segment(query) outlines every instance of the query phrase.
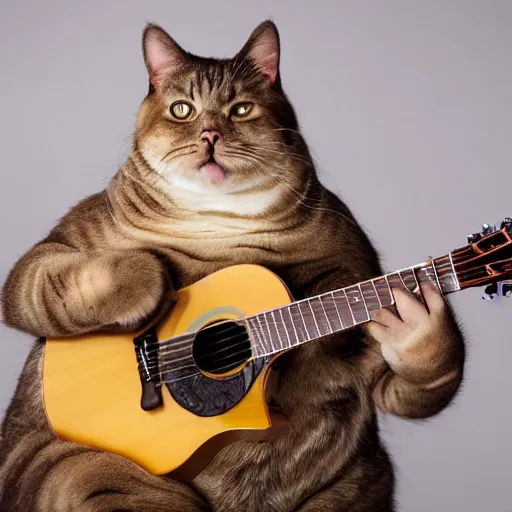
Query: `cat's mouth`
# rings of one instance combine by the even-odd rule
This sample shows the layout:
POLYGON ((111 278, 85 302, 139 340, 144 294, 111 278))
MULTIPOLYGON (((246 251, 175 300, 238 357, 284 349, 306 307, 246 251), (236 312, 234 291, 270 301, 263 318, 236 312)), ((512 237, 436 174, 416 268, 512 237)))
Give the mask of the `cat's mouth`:
POLYGON ((211 155, 207 162, 201 166, 199 170, 204 179, 209 183, 214 185, 218 185, 223 182, 227 178, 227 174, 226 170, 217 163, 213 155, 211 155))

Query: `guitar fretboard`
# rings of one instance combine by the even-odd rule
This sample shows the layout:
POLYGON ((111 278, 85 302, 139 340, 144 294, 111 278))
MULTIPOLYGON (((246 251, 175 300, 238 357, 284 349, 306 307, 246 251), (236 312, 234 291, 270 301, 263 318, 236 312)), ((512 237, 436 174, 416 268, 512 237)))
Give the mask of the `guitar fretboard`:
POLYGON ((392 288, 402 288, 413 292, 417 291, 421 282, 430 281, 445 294, 457 291, 459 286, 450 254, 437 259, 428 264, 424 264, 406 269, 310 298, 294 302, 289 305, 268 311, 246 318, 246 322, 253 346, 253 358, 263 357, 289 349, 324 336, 345 330, 369 321, 371 312, 394 305, 392 288))

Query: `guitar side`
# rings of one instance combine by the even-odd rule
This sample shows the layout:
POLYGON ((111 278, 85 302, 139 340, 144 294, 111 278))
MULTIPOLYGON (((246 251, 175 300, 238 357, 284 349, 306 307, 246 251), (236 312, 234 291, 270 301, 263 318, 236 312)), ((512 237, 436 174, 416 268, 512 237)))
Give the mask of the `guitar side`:
MULTIPOLYGON (((166 386, 161 386, 163 405, 148 412, 141 408, 141 382, 136 360, 133 340, 138 333, 132 335, 98 335, 64 338, 48 338, 45 344, 43 368, 43 396, 45 410, 51 427, 59 438, 119 454, 135 462, 154 474, 165 474, 174 471, 179 479, 189 479, 224 445, 240 438, 261 439, 272 435, 274 421, 270 416, 265 400, 265 389, 272 371, 268 362, 258 373, 246 393, 236 405, 222 414, 199 416, 179 405, 166 386)), ((253 265, 240 265, 221 270, 179 291, 177 303, 169 315, 157 328, 158 340, 166 340, 217 321, 229 320, 288 304, 291 300, 288 290, 276 275, 264 268, 253 265)), ((223 396, 215 396, 215 402, 222 402, 223 396)))

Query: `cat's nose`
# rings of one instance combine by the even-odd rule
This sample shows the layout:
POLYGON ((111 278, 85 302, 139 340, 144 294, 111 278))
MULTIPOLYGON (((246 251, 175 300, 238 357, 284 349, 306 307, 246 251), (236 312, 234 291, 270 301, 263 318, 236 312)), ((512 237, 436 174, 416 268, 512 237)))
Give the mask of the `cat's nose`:
POLYGON ((218 132, 211 130, 204 130, 201 134, 201 138, 202 140, 206 140, 211 144, 209 145, 214 146, 216 142, 220 139, 220 136, 218 132))

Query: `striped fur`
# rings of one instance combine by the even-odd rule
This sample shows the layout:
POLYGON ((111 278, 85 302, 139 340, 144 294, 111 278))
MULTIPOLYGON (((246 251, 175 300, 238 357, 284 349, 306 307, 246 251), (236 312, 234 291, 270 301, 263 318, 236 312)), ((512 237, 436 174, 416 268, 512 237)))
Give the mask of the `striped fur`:
MULTIPOLYGON (((145 33, 145 55, 151 80, 149 91, 140 108, 131 155, 106 188, 75 205, 48 234, 17 262, 4 285, 2 306, 5 324, 36 336, 57 336, 102 331, 131 331, 173 303, 175 290, 229 265, 252 262, 270 268, 285 281, 297 299, 382 274, 377 252, 347 207, 320 183, 292 107, 282 90, 279 73, 274 79, 260 48, 279 51, 277 31, 270 21, 258 27, 239 54, 232 60, 203 59, 185 52, 160 29, 150 26, 145 33), (200 137, 202 129, 216 130, 222 137, 213 154, 229 173, 221 185, 211 185, 198 170, 208 155, 200 137), (168 106, 181 98, 194 104, 198 116, 188 123, 171 121, 168 106), (256 102, 255 117, 245 121, 231 121, 225 106, 241 100, 256 102)), ((393 373, 384 361, 376 343, 362 329, 293 351, 280 360, 280 384, 275 396, 269 397, 291 420, 293 428, 287 436, 268 443, 238 443, 224 449, 190 486, 147 474, 132 463, 117 456, 56 440, 45 419, 41 394, 41 344, 36 342, 27 362, 2 427, 0 451, 0 511, 17 512, 199 511, 204 510, 259 512, 314 511, 393 511, 393 466, 379 438, 375 407, 400 416, 417 418, 436 414, 450 402, 461 381, 463 358, 461 334, 454 328, 450 337, 430 342, 438 349, 431 363, 432 380, 441 379, 439 361, 450 360, 459 370, 441 386, 420 387, 393 373)))

